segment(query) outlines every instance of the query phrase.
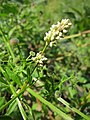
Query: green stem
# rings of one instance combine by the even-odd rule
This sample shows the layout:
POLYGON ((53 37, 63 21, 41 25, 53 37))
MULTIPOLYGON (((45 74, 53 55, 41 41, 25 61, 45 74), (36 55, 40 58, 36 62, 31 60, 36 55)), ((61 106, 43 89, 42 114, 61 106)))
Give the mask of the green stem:
POLYGON ((42 51, 42 55, 44 53, 48 45, 45 44, 45 45, 42 51))
MULTIPOLYGON (((17 96, 16 100, 18 104, 19 109, 24 120, 27 120, 27 116, 24 110, 20 101, 18 97, 17 96)), ((13 85, 10 84, 10 88, 14 96, 18 95, 17 94, 13 86, 13 85)))
POLYGON ((75 112, 82 117, 87 120, 90 120, 90 118, 77 109, 73 107, 71 107, 71 105, 63 99, 60 97, 59 96, 58 101, 59 101, 65 105, 66 107, 75 112))
POLYGON ((90 30, 86 30, 86 31, 81 32, 77 34, 72 35, 64 37, 63 39, 62 37, 62 41, 64 39, 68 39, 81 36, 85 34, 89 34, 90 32, 90 30))
POLYGON ((66 120, 74 120, 72 118, 67 115, 59 109, 53 105, 51 105, 53 104, 49 102, 43 98, 38 94, 31 89, 29 88, 27 88, 27 91, 36 98, 37 98, 43 103, 46 105, 55 112, 59 115, 66 120))
POLYGON ((7 41, 7 46, 10 53, 13 59, 13 63, 15 61, 15 57, 13 52, 11 48, 9 43, 7 41))
POLYGON ((26 81, 21 88, 21 90, 9 101, 4 105, 0 107, 0 111, 7 107, 9 104, 22 94, 25 90, 27 85, 27 81, 26 81))

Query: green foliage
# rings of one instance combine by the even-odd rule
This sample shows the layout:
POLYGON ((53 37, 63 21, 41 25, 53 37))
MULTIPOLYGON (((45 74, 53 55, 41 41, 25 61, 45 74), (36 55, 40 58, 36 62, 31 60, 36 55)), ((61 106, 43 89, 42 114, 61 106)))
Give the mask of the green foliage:
POLYGON ((85 34, 90 32, 90 0, 74 0, 76 1, 67 0, 63 1, 59 0, 14 0, 1 0, 0 3, 0 120, 10 119, 21 120, 19 119, 30 120, 44 120, 44 119, 48 120, 52 119, 59 120, 64 119, 71 120, 69 119, 82 120, 89 120, 90 116, 90 34, 85 34), (57 41, 57 44, 51 48, 46 46, 45 45, 45 41, 43 40, 45 36, 45 32, 48 31, 52 24, 56 23, 63 18, 69 18, 73 24, 71 30, 66 35, 66 37, 61 40, 57 41), (47 56, 47 61, 44 61, 42 65, 37 64, 32 60, 39 51, 43 51, 46 58, 47 56), (82 34, 76 34, 80 32, 82 34), (66 38, 69 36, 69 39, 66 38))

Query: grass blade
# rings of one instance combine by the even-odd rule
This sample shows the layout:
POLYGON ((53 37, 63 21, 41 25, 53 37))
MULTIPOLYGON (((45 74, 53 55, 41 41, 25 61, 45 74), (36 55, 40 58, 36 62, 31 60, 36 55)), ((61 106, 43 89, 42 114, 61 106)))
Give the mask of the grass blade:
POLYGON ((56 107, 54 105, 43 98, 38 94, 31 89, 29 88, 27 88, 27 91, 36 98, 37 98, 43 103, 47 106, 53 111, 57 113, 59 115, 66 120, 73 120, 71 117, 66 114, 56 107))

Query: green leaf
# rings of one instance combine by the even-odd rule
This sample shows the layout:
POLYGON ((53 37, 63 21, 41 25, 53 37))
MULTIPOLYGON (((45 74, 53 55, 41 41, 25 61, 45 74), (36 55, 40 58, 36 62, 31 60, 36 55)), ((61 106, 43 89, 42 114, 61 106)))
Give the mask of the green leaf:
POLYGON ((27 120, 27 116, 25 111, 19 99, 17 98, 16 98, 18 105, 19 109, 24 120, 27 120))
POLYGON ((84 88, 90 89, 90 83, 88 83, 84 85, 83 84, 84 88))
POLYGON ((0 76, 0 82, 6 85, 7 85, 7 82, 3 79, 4 78, 0 76))
POLYGON ((83 17, 82 16, 81 12, 77 9, 73 7, 71 7, 73 11, 74 10, 79 16, 83 17))
POLYGON ((8 34, 9 38, 11 37, 14 32, 17 28, 17 26, 14 27, 10 30, 8 34))
POLYGON ((48 107, 59 115, 66 120, 73 120, 70 116, 63 112, 52 104, 52 103, 49 102, 43 98, 38 94, 31 89, 29 88, 27 88, 27 91, 36 98, 37 98, 43 103, 48 106, 48 107))
POLYGON ((3 75, 6 79, 7 80, 10 82, 10 79, 7 73, 6 74, 6 70, 5 72, 1 66, 0 67, 0 71, 1 71, 3 75))
POLYGON ((90 17, 90 7, 88 6, 84 6, 85 11, 85 15, 89 17, 90 17))
POLYGON ((4 104, 5 100, 5 98, 4 97, 0 97, 0 107, 4 104))
POLYGON ((74 13, 72 12, 63 12, 66 14, 70 17, 75 19, 76 18, 74 13))
POLYGON ((5 115, 1 115, 3 116, 0 116, 0 120, 14 120, 9 116, 5 115))
POLYGON ((0 17, 6 17, 9 16, 5 13, 0 13, 0 17))
POLYGON ((17 103, 15 99, 9 106, 7 110, 7 113, 5 114, 9 115, 14 111, 17 105, 17 103))
POLYGON ((57 99, 62 103, 68 108, 75 112, 79 115, 86 120, 89 120, 89 117, 79 110, 73 107, 71 107, 71 105, 66 101, 60 97, 57 99))
POLYGON ((77 92, 73 87, 69 87, 68 89, 69 91, 70 96, 72 99, 77 92))
POLYGON ((16 83, 19 85, 23 85, 22 84, 18 76, 12 71, 11 71, 9 67, 6 67, 6 71, 10 79, 11 79, 16 83))
POLYGON ((17 12, 17 7, 13 4, 5 4, 1 7, 3 7, 3 13, 8 13, 6 14, 13 13, 15 15, 18 11, 17 12))

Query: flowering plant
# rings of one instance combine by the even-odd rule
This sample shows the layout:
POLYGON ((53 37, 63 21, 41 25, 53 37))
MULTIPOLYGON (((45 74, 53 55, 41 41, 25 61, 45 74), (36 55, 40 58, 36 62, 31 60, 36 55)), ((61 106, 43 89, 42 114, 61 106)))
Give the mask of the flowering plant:
POLYGON ((64 36, 66 32, 67 34, 68 30, 72 24, 69 19, 62 19, 61 22, 57 22, 57 24, 56 25, 52 25, 50 29, 50 31, 46 32, 46 37, 45 35, 44 40, 46 43, 44 49, 38 53, 37 53, 35 57, 32 57, 32 60, 37 63, 42 64, 44 60, 47 60, 47 58, 43 56, 45 55, 43 55, 45 50, 48 45, 50 45, 50 47, 51 47, 56 44, 57 40, 62 39, 64 36))
MULTIPOLYGON (((5 43, 7 49, 8 50, 3 53, 5 56, 6 58, 6 53, 8 53, 7 56, 7 61, 4 66, 3 61, 3 54, 2 57, 0 68, 1 76, 2 76, 1 83, 1 88, 4 84, 6 86, 5 91, 6 93, 6 89, 8 92, 10 88, 10 100, 1 106, 0 107, 0 112, 4 110, 7 106, 9 106, 6 114, 8 115, 12 113, 17 111, 16 110, 14 111, 14 110, 18 104, 19 110, 23 119, 26 120, 28 119, 28 113, 33 119, 37 119, 32 115, 32 111, 34 110, 34 107, 30 108, 31 107, 30 103, 32 102, 32 98, 30 97, 34 96, 37 100, 38 104, 38 111, 41 111, 42 109, 42 105, 40 102, 40 101, 46 105, 47 106, 49 106, 46 109, 50 108, 54 113, 56 113, 62 117, 62 118, 70 120, 74 120, 71 117, 61 110, 51 103, 53 101, 48 101, 49 96, 50 96, 50 98, 52 98, 51 94, 55 95, 53 96, 54 98, 62 103, 68 108, 77 113, 88 120, 88 117, 75 108, 70 106, 70 104, 66 102, 63 98, 60 97, 60 91, 58 90, 61 86, 64 81, 69 80, 67 79, 61 80, 57 86, 55 84, 55 89, 54 86, 54 76, 49 73, 50 71, 48 73, 44 74, 44 68, 46 69, 46 65, 45 68, 42 63, 48 59, 44 56, 46 48, 49 46, 51 47, 57 43, 57 40, 62 39, 64 36, 68 31, 68 30, 72 24, 69 19, 62 19, 61 22, 57 22, 57 24, 51 26, 50 30, 46 33, 45 38, 44 36, 45 45, 42 51, 41 51, 36 54, 35 54, 32 50, 26 60, 26 56, 24 57, 23 58, 22 52, 18 44, 20 44, 19 43, 18 39, 14 38, 9 41, 7 41, 7 38, 9 38, 5 36, 3 31, 1 28, 1 31, 2 37, 5 43), (24 98, 29 97, 29 101, 24 98), (48 78, 52 79, 51 81, 47 80, 48 78), (19 57, 17 57, 17 54, 20 53, 19 57), (43 90, 44 87, 44 92, 40 92, 43 90), (44 78, 44 81, 40 80, 44 78), (36 91, 40 94, 38 94, 34 91, 36 91), (47 91, 48 93, 49 91, 49 95, 48 97, 47 91), (27 108, 29 112, 26 112, 27 108), (42 97, 43 95, 44 93, 44 98, 42 97), (18 48, 16 47, 15 46, 18 46, 18 48), (13 53, 17 52, 16 53, 16 54, 13 53), (46 98, 47 95, 48 98, 46 98), (46 96, 45 95, 46 92, 46 96)), ((53 67, 54 66, 47 67, 50 69, 50 68, 54 70, 53 67)), ((13 32, 10 32, 9 37, 10 35, 13 32)), ((74 76, 72 76, 68 79, 70 79, 70 78, 74 76)), ((2 100, 1 103, 2 105, 2 100)))

